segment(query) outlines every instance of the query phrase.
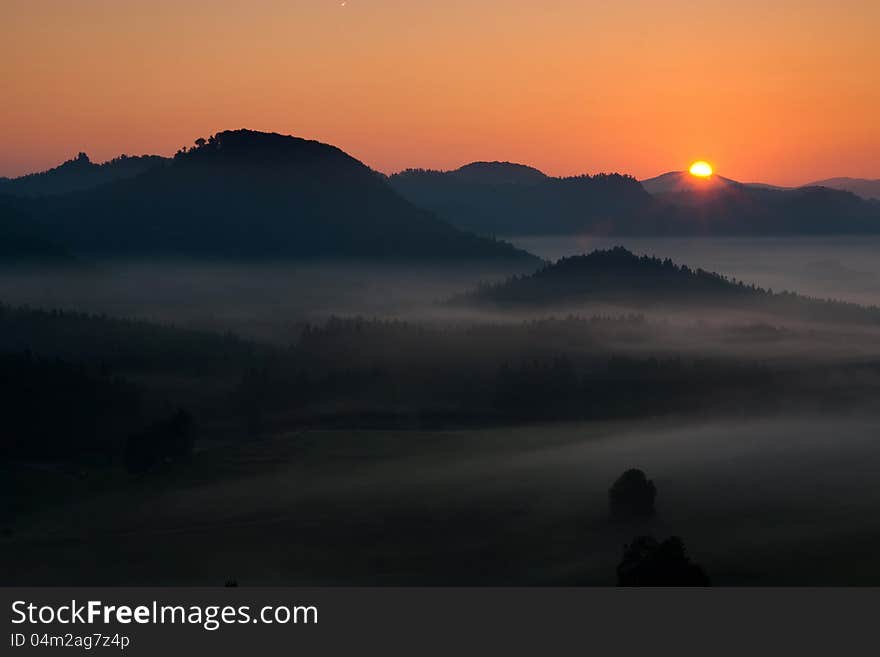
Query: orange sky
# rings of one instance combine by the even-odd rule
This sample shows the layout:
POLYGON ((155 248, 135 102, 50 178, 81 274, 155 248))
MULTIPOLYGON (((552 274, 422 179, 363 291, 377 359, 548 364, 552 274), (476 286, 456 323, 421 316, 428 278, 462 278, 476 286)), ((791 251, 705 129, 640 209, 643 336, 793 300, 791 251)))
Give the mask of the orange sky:
POLYGON ((411 166, 451 168, 475 159, 504 159, 532 164, 554 175, 617 170, 644 178, 706 158, 725 176, 790 185, 836 175, 880 178, 880 4, 877 0, 795 1, 577 0, 346 0, 225 0, 1 0, 0 27, 0 175, 16 175, 54 165, 83 149, 98 161, 123 153, 170 153, 217 130, 244 127, 294 134, 333 143, 375 168, 388 172, 411 166))

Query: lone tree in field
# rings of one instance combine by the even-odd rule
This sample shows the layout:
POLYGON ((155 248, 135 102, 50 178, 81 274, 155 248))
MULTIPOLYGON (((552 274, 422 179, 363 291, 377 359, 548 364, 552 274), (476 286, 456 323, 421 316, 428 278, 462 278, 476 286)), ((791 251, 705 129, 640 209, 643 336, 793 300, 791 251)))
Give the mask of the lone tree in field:
POLYGON ((648 536, 636 537, 631 544, 625 546, 623 558, 617 569, 617 586, 650 587, 688 586, 693 587, 710 586, 710 581, 702 567, 691 561, 687 555, 682 539, 678 537, 671 537, 662 542, 648 536))
POLYGON ((609 502, 611 517, 618 519, 653 516, 655 509, 656 487, 652 481, 648 480, 644 472, 638 469, 630 469, 623 473, 614 483, 609 490, 609 502))

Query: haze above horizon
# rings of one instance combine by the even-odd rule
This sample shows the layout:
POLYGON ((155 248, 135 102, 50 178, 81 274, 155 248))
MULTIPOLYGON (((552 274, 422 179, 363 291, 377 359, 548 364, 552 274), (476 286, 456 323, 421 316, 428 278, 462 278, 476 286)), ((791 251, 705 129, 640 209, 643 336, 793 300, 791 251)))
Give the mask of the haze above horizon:
POLYGON ((475 160, 505 160, 532 165, 553 176, 616 170, 644 179, 706 158, 724 177, 792 186, 835 176, 880 178, 876 154, 880 149, 880 96, 875 69, 880 53, 873 27, 880 23, 880 3, 863 0, 740 3, 632 0, 618 3, 507 0, 451 1, 435 6, 391 0, 351 0, 343 7, 333 0, 254 0, 245 6, 231 0, 160 0, 113 3, 102 0, 7 0, 0 23, 0 67, 4 97, 0 107, 0 175, 13 176, 49 168, 84 150, 97 162, 122 154, 170 154, 199 136, 241 127, 298 135, 336 145, 378 170, 390 172, 410 167, 450 169, 475 160))

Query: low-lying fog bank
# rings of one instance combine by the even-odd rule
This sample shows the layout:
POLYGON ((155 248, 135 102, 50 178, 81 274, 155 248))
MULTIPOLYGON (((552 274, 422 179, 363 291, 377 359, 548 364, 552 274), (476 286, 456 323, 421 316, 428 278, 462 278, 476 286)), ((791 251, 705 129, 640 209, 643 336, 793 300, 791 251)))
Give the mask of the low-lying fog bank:
POLYGON ((188 262, 103 263, 86 268, 0 269, 0 303, 51 309, 60 309, 177 324, 184 327, 236 332, 246 337, 286 342, 291 339, 291 328, 308 321, 322 321, 332 315, 395 316, 423 316, 435 313, 434 305, 482 281, 500 281, 515 272, 491 267, 388 265, 325 262, 319 263, 263 264, 188 262))
MULTIPOLYGON (((465 327, 470 325, 515 324, 552 317, 641 315, 650 322, 667 325, 662 332, 670 338, 680 329, 691 338, 701 331, 714 341, 720 327, 728 327, 753 343, 764 328, 767 339, 780 345, 782 334, 768 330, 784 328, 799 331, 832 330, 834 309, 828 312, 830 320, 818 327, 796 316, 756 306, 752 309, 727 308, 721 311, 707 302, 649 306, 639 303, 598 301, 567 302, 531 308, 496 307, 452 304, 448 301, 484 285, 505 280, 514 272, 489 268, 361 265, 349 263, 323 263, 272 265, 149 262, 145 263, 106 263, 86 268, 0 269, 0 303, 13 307, 22 305, 49 310, 58 309, 124 318, 135 318, 183 327, 233 333, 243 337, 285 345, 295 341, 306 324, 321 324, 331 317, 357 317, 399 319, 428 326, 465 327)), ((873 327, 859 327, 851 321, 835 329, 851 337, 838 342, 847 348, 872 342, 873 327)), ((792 350, 787 340, 781 348, 792 350)))
POLYGON ((498 280, 510 272, 346 265, 250 266, 149 264, 0 274, 0 362, 5 433, 0 444, 0 498, 12 501, 0 511, 0 562, 14 564, 3 584, 218 584, 231 580, 250 584, 612 584, 623 544, 639 534, 679 535, 716 584, 880 584, 875 554, 880 544, 876 395, 880 389, 880 329, 872 313, 838 321, 832 312, 818 321, 761 308, 718 310, 709 298, 672 307, 574 303, 537 309, 461 308, 445 302, 478 282, 498 280), (616 477, 632 466, 644 469, 659 488, 657 517, 637 523, 609 524, 607 490, 616 477), (171 323, 176 327, 75 314, 82 311, 171 323), (75 313, 9 309, 18 303, 75 313), (235 332, 244 338, 177 326, 235 332))

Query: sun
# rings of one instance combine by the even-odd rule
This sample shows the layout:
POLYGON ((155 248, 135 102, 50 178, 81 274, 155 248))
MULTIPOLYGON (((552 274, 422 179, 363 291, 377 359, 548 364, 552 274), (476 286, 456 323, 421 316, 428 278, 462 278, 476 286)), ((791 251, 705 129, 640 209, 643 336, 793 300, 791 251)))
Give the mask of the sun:
POLYGON ((692 175, 703 178, 707 178, 713 175, 713 168, 707 161, 695 161, 690 167, 689 171, 692 175))

